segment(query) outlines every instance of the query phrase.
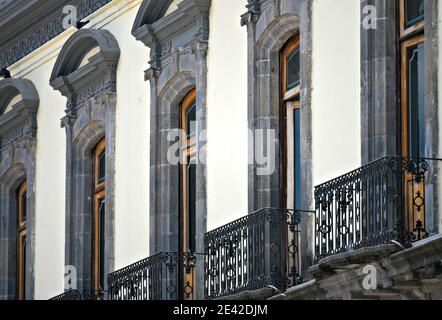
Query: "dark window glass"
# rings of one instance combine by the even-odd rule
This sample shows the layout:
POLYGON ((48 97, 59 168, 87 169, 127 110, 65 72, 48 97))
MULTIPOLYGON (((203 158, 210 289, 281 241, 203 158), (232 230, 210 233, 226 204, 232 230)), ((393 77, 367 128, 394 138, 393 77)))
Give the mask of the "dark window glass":
POLYGON ((286 90, 290 90, 294 88, 300 84, 300 52, 299 48, 297 48, 288 56, 287 61, 287 86, 286 90))
POLYGON ((188 227, 189 249, 191 252, 195 252, 196 248, 196 208, 195 204, 196 200, 196 165, 192 163, 188 165, 188 227))
POLYGON ((424 119, 425 117, 424 102, 424 43, 420 43, 408 49, 407 55, 408 73, 407 78, 408 94, 408 103, 407 107, 408 111, 408 129, 409 157, 423 157, 425 154, 425 132, 424 119))
POLYGON ((423 20, 424 18, 424 0, 405 0, 405 23, 407 28, 423 20))
POLYGON ((99 247, 98 249, 99 251, 98 255, 99 259, 99 278, 100 288, 104 290, 105 272, 104 268, 105 256, 105 202, 105 198, 101 199, 100 198, 98 217, 99 221, 98 222, 99 231, 98 238, 99 247))
POLYGON ((20 196, 21 208, 22 212, 21 213, 22 221, 20 222, 26 222, 27 216, 27 204, 26 197, 27 199, 26 192, 25 192, 20 196))
POLYGON ((196 102, 193 102, 188 108, 186 112, 186 120, 187 134, 188 138, 192 137, 195 134, 196 130, 196 102))
POLYGON ((99 169, 98 167, 99 175, 99 183, 101 183, 105 181, 105 150, 103 150, 99 157, 99 169))
POLYGON ((21 256, 22 261, 22 267, 21 271, 22 275, 22 280, 21 285, 22 287, 23 297, 26 297, 26 235, 23 235, 22 238, 22 244, 21 242, 22 249, 21 251, 22 257, 21 256))
POLYGON ((295 195, 295 209, 300 209, 300 193, 301 183, 300 174, 301 170, 300 161, 300 142, 301 144, 300 137, 300 109, 295 109, 294 112, 294 155, 295 159, 294 160, 294 172, 295 176, 294 179, 295 185, 294 189, 295 195))

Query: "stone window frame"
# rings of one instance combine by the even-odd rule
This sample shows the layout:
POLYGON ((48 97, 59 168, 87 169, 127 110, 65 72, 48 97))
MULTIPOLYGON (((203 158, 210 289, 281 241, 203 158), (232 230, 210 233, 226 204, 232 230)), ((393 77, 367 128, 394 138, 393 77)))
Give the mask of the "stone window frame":
MULTIPOLYGON (((361 157, 363 166, 381 157, 399 155, 398 137, 400 125, 399 119, 400 105, 400 80, 399 76, 400 68, 399 63, 400 59, 399 36, 398 8, 399 0, 361 0, 361 144, 361 157), (376 7, 376 29, 366 29, 363 23, 367 13, 363 10, 368 5, 376 7)), ((438 92, 438 8, 438 0, 425 0, 425 41, 425 97, 426 115, 425 119, 426 127, 426 156, 430 158, 438 158, 439 150, 438 92)), ((438 195, 440 187, 437 180, 439 169, 436 162, 432 162, 429 167, 428 180, 426 184, 426 202, 435 209, 426 214, 428 218, 427 225, 428 231, 437 233, 439 225, 439 200, 438 195)))
POLYGON ((36 159, 37 129, 37 116, 39 104, 39 98, 37 90, 30 80, 6 78, 0 81, 0 130, 0 299, 16 299, 16 279, 17 223, 16 192, 22 181, 27 180, 27 231, 26 244, 27 248, 26 259, 26 299, 34 299, 35 287, 35 228, 36 224, 35 207, 35 181, 36 159), (10 101, 20 93, 22 99, 12 106, 12 110, 4 114, 2 113, 10 101))
MULTIPOLYGON (((300 102, 302 107, 300 112, 301 130, 301 175, 302 187, 300 191, 300 208, 307 210, 314 207, 313 199, 312 160, 312 113, 311 109, 312 75, 312 0, 248 0, 247 12, 241 16, 241 25, 247 27, 248 55, 248 129, 253 132, 257 129, 274 129, 278 134, 280 130, 280 89, 279 58, 280 50, 290 38, 298 34, 300 38, 301 82, 300 102)), ((248 177, 248 205, 251 212, 267 207, 281 207, 282 165, 279 152, 277 152, 275 164, 275 172, 267 176, 261 176, 257 174, 258 167, 253 159, 249 159, 248 177)), ((301 245, 302 265, 305 273, 307 267, 311 265, 313 253, 313 246, 307 241, 303 241, 301 245)), ((313 239, 313 220, 306 215, 302 222, 302 239, 313 239)), ((253 150, 254 155, 257 148, 262 148, 255 140, 254 135, 249 135, 249 150, 253 150)), ((275 143, 277 150, 280 150, 280 137, 277 133, 275 143)))
POLYGON ((105 250, 106 254, 105 269, 106 274, 114 270, 115 262, 115 214, 114 210, 115 192, 115 154, 116 112, 116 74, 120 53, 119 45, 116 39, 109 31, 100 29, 83 29, 73 34, 65 43, 54 66, 49 84, 67 98, 66 116, 61 120, 61 124, 66 130, 66 187, 65 264, 77 267, 77 289, 88 290, 92 288, 92 242, 92 209, 93 163, 92 158, 93 150, 99 141, 104 137, 106 142, 106 193, 105 250), (87 64, 77 69, 78 65, 84 56, 97 45, 100 49, 98 53, 91 57, 87 64))
MULTIPOLYGON (((176 10, 164 16, 172 1, 144 0, 137 15, 133 28, 133 36, 150 48, 150 67, 145 73, 145 80, 149 80, 151 88, 150 109, 150 221, 150 255, 160 252, 175 252, 179 251, 178 220, 180 207, 179 194, 179 164, 170 164, 167 159, 168 149, 175 143, 167 140, 167 136, 171 130, 180 128, 180 106, 183 99, 190 90, 196 89, 197 112, 197 132, 205 132, 207 117, 206 101, 207 87, 207 55, 209 35, 209 15, 211 0, 183 0, 176 10)), ((203 239, 207 226, 206 163, 199 162, 196 166, 197 227, 197 252, 203 252, 203 239)), ((203 144, 197 143, 197 148, 201 153, 205 150, 203 144)))

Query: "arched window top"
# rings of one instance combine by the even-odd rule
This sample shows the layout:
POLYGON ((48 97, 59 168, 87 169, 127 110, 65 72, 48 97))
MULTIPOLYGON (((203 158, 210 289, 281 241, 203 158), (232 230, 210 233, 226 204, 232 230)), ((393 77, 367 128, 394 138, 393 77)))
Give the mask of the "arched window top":
POLYGON ((95 47, 86 52, 85 53, 82 58, 78 67, 78 69, 79 69, 86 65, 91 61, 94 56, 100 53, 100 48, 99 46, 95 46, 95 47))
POLYGON ((51 82, 60 77, 69 75, 81 67, 88 64, 92 60, 96 60, 98 62, 103 61, 107 63, 117 63, 120 55, 120 51, 117 40, 115 38, 108 30, 83 29, 75 33, 72 37, 67 40, 62 49, 55 64, 51 77, 51 82))
POLYGON ((3 114, 5 114, 11 111, 12 111, 13 107, 21 101, 22 101, 22 97, 21 94, 18 93, 16 96, 11 99, 9 103, 4 110, 3 114))
POLYGON ((259 58, 263 58, 270 52, 278 52, 291 37, 300 33, 300 17, 296 15, 292 14, 286 14, 275 19, 264 29, 257 33, 257 40, 255 44, 258 48, 263 48, 268 50, 258 50, 259 58))
POLYGON ((196 132, 196 125, 195 127, 196 119, 196 90, 192 89, 185 97, 181 105, 182 129, 185 130, 188 139, 192 138, 196 132))
POLYGON ((177 0, 164 0, 160 1, 156 0, 144 0, 140 7, 133 26, 132 33, 133 33, 137 30, 144 25, 149 25, 154 23, 159 20, 167 14, 171 13, 174 9, 175 5, 177 7, 178 3, 183 1, 177 0))
POLYGON ((283 47, 280 52, 281 76, 281 84, 282 96, 284 100, 289 100, 294 98, 299 95, 300 91, 301 78, 300 69, 300 39, 298 34, 289 39, 283 47))
POLYGON ((24 105, 26 107, 37 108, 39 104, 39 99, 38 94, 34 86, 31 81, 24 79, 14 79, 8 78, 0 81, 0 117, 5 114, 13 110, 14 107, 20 104, 24 105))
POLYGON ((182 0, 173 0, 173 1, 168 8, 165 14, 163 15, 166 16, 167 16, 172 13, 178 9, 178 5, 182 2, 184 1, 182 0))

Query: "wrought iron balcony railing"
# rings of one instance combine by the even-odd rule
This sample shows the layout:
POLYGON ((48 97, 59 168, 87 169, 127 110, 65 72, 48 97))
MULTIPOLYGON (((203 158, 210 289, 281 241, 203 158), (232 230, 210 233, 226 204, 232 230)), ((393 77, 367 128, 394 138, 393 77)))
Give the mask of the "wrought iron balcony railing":
POLYGON ((106 299, 106 293, 103 291, 80 290, 79 290, 69 290, 64 293, 57 296, 49 300, 55 300, 53 301, 62 300, 92 300, 97 301, 106 299))
POLYGON ((284 291, 287 287, 303 282, 300 272, 300 251, 298 250, 300 242, 300 224, 302 211, 298 211, 283 209, 263 209, 242 218, 206 234, 204 239, 205 249, 205 298, 211 299, 236 293, 246 290, 253 290, 272 285, 284 291))
POLYGON ((425 218, 426 212, 432 209, 426 202, 425 193, 427 185, 426 180, 430 168, 429 162, 436 159, 393 157, 386 157, 319 186, 315 187, 315 258, 316 262, 325 257, 334 254, 363 247, 379 245, 393 240, 409 246, 411 242, 428 237, 425 218))
POLYGON ((195 292, 196 272, 198 260, 196 254, 188 253, 173 253, 160 253, 114 272, 108 275, 108 300, 188 300, 195 299, 195 292))

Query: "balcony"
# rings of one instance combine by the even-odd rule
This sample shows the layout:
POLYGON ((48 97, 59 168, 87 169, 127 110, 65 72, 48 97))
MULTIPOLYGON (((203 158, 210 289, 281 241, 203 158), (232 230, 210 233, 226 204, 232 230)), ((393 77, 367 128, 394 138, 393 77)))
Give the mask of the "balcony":
POLYGON ((430 235, 426 226, 426 218, 432 209, 426 200, 426 191, 428 187, 428 172, 432 169, 429 164, 437 159, 393 157, 385 157, 340 177, 323 184, 315 188, 315 263, 328 256, 364 247, 369 247, 384 244, 390 242, 396 242, 408 248, 411 243, 426 238, 430 235))
POLYGON ((299 211, 283 209, 272 209, 268 208, 259 211, 205 234, 205 296, 208 300, 238 293, 242 291, 259 289, 271 285, 280 290, 284 290, 302 282, 300 268, 300 224, 303 211, 299 211))
MULTIPOLYGON (((439 159, 407 158, 397 157, 386 157, 316 187, 314 192, 315 208, 313 212, 297 210, 265 208, 207 233, 204 238, 204 254, 184 253, 159 253, 108 275, 108 290, 106 298, 110 300, 182 300, 215 299, 272 286, 283 292, 304 282, 302 271, 311 265, 301 265, 300 241, 309 239, 301 239, 301 219, 310 213, 314 215, 314 221, 311 225, 314 232, 313 259, 306 264, 316 264, 326 257, 362 248, 394 243, 402 247, 410 247, 412 243, 430 237, 432 228, 428 222, 433 215, 432 195, 436 168, 430 165, 439 159)), ((96 293, 90 294, 71 290, 53 300, 103 300, 105 295, 96 293)))
POLYGON ((108 275, 108 288, 109 292, 108 297, 109 300, 191 300, 196 299, 197 295, 196 288, 197 277, 196 277, 199 261, 197 254, 187 253, 159 253, 108 275))
POLYGON ((103 291, 80 290, 70 290, 66 292, 50 299, 51 300, 56 301, 71 300, 75 300, 94 301, 105 300, 107 294, 103 291))
POLYGON ((270 285, 282 290, 302 282, 300 271, 300 253, 299 249, 301 215, 305 212, 283 209, 272 209, 268 208, 259 211, 205 234, 205 251, 203 255, 188 253, 161 253, 109 274, 108 279, 108 300, 179 300, 212 299, 225 296, 247 290, 257 289, 270 285))

